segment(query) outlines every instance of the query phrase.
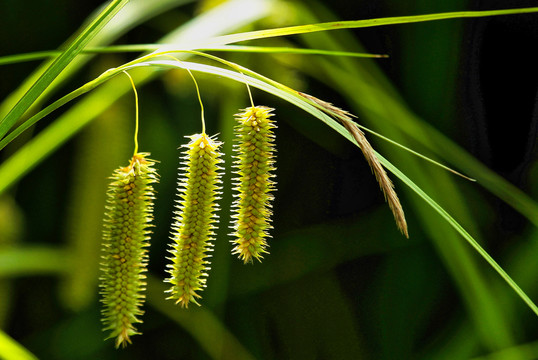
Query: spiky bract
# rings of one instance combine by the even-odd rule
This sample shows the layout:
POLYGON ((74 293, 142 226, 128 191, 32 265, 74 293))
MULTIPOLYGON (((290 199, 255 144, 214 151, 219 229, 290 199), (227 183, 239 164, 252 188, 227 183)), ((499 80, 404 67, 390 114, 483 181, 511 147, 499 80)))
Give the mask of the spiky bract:
POLYGON ((130 336, 138 333, 133 324, 141 322, 139 318, 143 313, 142 306, 145 299, 145 275, 148 259, 147 252, 153 208, 154 192, 152 184, 157 182, 157 174, 154 168, 155 161, 147 158, 148 153, 137 153, 132 158, 129 165, 118 169, 113 173, 107 194, 108 198, 106 207, 102 251, 102 256, 100 284, 103 307, 102 311, 104 327, 104 331, 110 331, 110 338, 116 338, 116 347, 125 346, 131 342, 130 336))
POLYGON ((215 228, 214 223, 218 220, 215 211, 219 209, 217 203, 220 187, 220 173, 221 153, 217 150, 221 144, 204 133, 191 136, 190 144, 184 145, 187 149, 182 164, 186 166, 180 169, 180 178, 178 182, 180 200, 177 200, 175 216, 171 236, 173 242, 169 251, 173 256, 169 259, 174 262, 168 265, 170 277, 164 281, 171 283, 172 287, 167 291, 171 295, 167 298, 174 300, 183 307, 188 307, 190 302, 198 304, 196 299, 201 297, 198 293, 205 287, 209 261, 207 253, 212 250, 212 242, 215 228))
POLYGON ((275 169, 274 164, 274 137, 273 130, 276 126, 271 118, 273 109, 261 106, 246 108, 235 117, 239 124, 235 128, 237 144, 234 144, 235 159, 234 166, 238 175, 235 181, 234 187, 237 192, 233 208, 234 213, 232 223, 233 232, 231 235, 235 238, 231 241, 235 246, 231 253, 236 254, 246 263, 251 262, 253 258, 261 261, 263 253, 267 253, 268 245, 266 239, 269 235, 268 231, 271 227, 271 202, 274 196, 269 192, 275 189, 272 173, 275 169))

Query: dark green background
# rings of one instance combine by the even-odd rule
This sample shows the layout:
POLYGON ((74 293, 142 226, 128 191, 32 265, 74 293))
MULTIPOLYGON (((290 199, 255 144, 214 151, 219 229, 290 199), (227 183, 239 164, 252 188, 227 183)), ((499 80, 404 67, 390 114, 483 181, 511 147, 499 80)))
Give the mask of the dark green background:
MULTIPOLYGON (((467 359, 538 340, 536 317, 484 261, 463 245, 487 282, 489 295, 506 320, 504 329, 489 328, 492 334, 484 336, 480 331, 491 322, 472 307, 475 293, 464 293, 449 264, 467 261, 430 239, 436 223, 425 223, 419 212, 433 213, 431 209, 411 206, 422 201, 394 181, 409 222, 410 240, 399 234, 373 176, 357 147, 310 116, 279 99, 255 90, 255 103, 277 108, 277 187, 270 253, 261 264, 245 265, 229 255, 230 163, 232 115, 249 104, 243 86, 198 74, 209 134, 220 132, 227 152, 221 219, 210 276, 201 301, 256 359, 467 359), (508 343, 495 343, 496 333, 500 336, 508 343)), ((375 61, 411 110, 526 192, 536 195, 535 150, 538 75, 537 64, 538 16, 520 15, 491 19, 457 20, 333 32, 331 41, 353 52, 357 39, 371 52, 391 55, 375 61)), ((204 359, 210 357, 189 332, 189 321, 179 324, 149 303, 133 345, 123 350, 114 350, 112 341, 102 342, 98 297, 74 301, 58 275, 32 274, 1 280, 9 286, 2 296, 2 328, 41 359, 204 359)), ((66 246, 90 225, 95 233, 101 233, 99 213, 106 188, 105 178, 116 166, 125 165, 132 151, 133 102, 130 94, 29 174, 9 192, 22 219, 16 239, 20 244, 66 246)), ((200 131, 199 108, 191 81, 184 74, 165 75, 140 89, 141 149, 160 161, 153 238, 150 253, 150 275, 162 280, 175 192, 178 147, 188 135, 200 131)), ((447 184, 435 181, 440 171, 423 164, 425 170, 414 178, 427 191, 431 185, 450 199, 452 191, 462 197, 464 210, 448 209, 467 228, 482 234, 481 243, 530 295, 536 297, 536 267, 528 267, 530 253, 537 236, 526 219, 475 184, 450 176, 447 184)), ((0 55, 54 49, 67 39, 99 3, 92 1, 26 1, 4 0, 0 4, 0 55)), ((329 102, 367 118, 368 110, 356 105, 327 78, 312 76, 328 58, 288 55, 232 54, 227 58, 329 102)), ((303 1, 313 9, 318 21, 349 20, 453 11, 535 6, 535 1, 343 1, 319 3, 303 1)), ((117 43, 151 43, 198 13, 199 3, 191 3, 146 22, 122 37, 117 43)), ((133 59, 133 54, 99 56, 65 84, 54 99, 96 77, 105 69, 133 59)), ((37 66, 37 62, 0 66, 0 99, 4 98, 37 66)), ((399 150, 370 137, 372 144, 405 172, 405 164, 398 161, 399 150)), ((498 359, 535 359, 533 348, 499 355, 498 359)), ((61 108, 32 130, 36 134, 63 112, 61 108)), ((288 39, 298 44, 318 40, 313 36, 288 39)), ((390 137, 372 118, 367 125, 390 137)), ((220 358, 236 359, 224 346, 220 358)), ((3 159, 18 147, 19 142, 0 154, 3 159)), ((274 18, 261 26, 285 26, 274 18)), ((253 44, 280 44, 262 40, 253 44)), ((405 145, 419 147, 410 138, 405 145)), ((215 335, 215 348, 222 341, 215 335)), ((149 292, 159 289, 150 283, 149 292)))

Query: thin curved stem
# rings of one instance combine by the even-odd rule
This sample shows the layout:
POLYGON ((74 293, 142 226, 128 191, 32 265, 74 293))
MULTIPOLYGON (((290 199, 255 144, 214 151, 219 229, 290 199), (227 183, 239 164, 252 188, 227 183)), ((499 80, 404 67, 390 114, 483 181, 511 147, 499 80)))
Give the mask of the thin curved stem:
POLYGON ((124 70, 123 73, 125 73, 128 77, 132 86, 135 98, 135 123, 134 144, 134 152, 133 156, 137 154, 138 152, 138 144, 139 122, 139 107, 138 96, 136 88, 134 82, 132 78, 128 73, 128 72, 124 70))

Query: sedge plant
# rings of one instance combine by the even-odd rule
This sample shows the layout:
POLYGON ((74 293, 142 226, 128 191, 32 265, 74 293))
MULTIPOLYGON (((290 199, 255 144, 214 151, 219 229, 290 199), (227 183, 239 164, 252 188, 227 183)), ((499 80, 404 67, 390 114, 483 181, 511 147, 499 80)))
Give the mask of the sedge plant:
MULTIPOLYGON (((402 206, 387 171, 400 180, 399 184, 406 185, 489 264, 537 316, 538 307, 507 273, 456 220, 394 164, 373 149, 366 137, 367 132, 390 142, 406 152, 425 157, 404 146, 366 128, 349 113, 314 95, 309 95, 243 66, 207 52, 322 54, 341 57, 384 57, 345 51, 281 47, 232 45, 243 41, 335 30, 452 19, 538 12, 538 8, 472 12, 460 12, 378 19, 321 23, 223 35, 219 34, 189 43, 177 43, 170 39, 163 44, 149 44, 84 48, 128 1, 114 0, 61 51, 0 58, 0 65, 54 56, 52 63, 41 71, 28 89, 0 120, 0 149, 4 148, 39 121, 79 97, 91 91, 86 99, 102 94, 117 75, 136 69, 140 70, 139 86, 169 69, 182 69, 246 84, 279 98, 318 119, 359 148, 372 170, 392 211, 397 227, 407 237, 410 233, 402 206), (110 69, 31 115, 24 118, 31 106, 45 100, 40 96, 54 88, 53 81, 82 53, 122 52, 151 51, 110 69)), ((118 346, 128 343, 132 335, 139 332, 133 327, 140 319, 145 287, 144 274, 148 263, 147 251, 154 196, 153 185, 157 180, 154 164, 147 153, 138 153, 137 145, 128 166, 117 169, 110 185, 103 246, 104 250, 102 284, 103 322, 118 346)), ((172 226, 171 264, 168 271, 169 298, 185 308, 190 302, 198 303, 199 293, 206 285, 209 252, 215 239, 214 231, 219 221, 216 216, 219 187, 220 142, 206 134, 204 125, 201 134, 191 136, 185 152, 185 168, 180 180, 179 200, 172 226)), ((271 108, 253 104, 238 115, 237 135, 238 139, 235 170, 239 173, 235 188, 238 193, 232 225, 234 252, 243 261, 260 260, 267 251, 269 234, 275 160, 272 129, 271 108)), ((0 165, 0 193, 4 193, 93 119, 103 108, 93 108, 94 114, 63 115, 25 144, 0 165)), ((538 206, 524 195, 508 190, 509 196, 501 180, 496 178, 483 185, 503 197, 529 218, 535 218, 538 206)), ((24 352, 11 338, 2 335, 1 340, 6 346, 0 346, 0 356, 10 346, 24 352)), ((106 100, 112 102, 128 90, 124 85, 106 100)), ((468 176, 477 177, 470 166, 465 166, 468 176)), ((53 267, 53 272, 64 273, 65 268, 53 267)), ((159 300, 153 300, 156 307, 161 307, 159 300)))

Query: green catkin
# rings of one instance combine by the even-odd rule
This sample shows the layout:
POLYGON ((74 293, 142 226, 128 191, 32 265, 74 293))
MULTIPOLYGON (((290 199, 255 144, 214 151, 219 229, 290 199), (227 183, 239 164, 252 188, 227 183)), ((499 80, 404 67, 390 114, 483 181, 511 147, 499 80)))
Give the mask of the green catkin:
POLYGON ((171 295, 166 299, 171 299, 185 308, 192 302, 198 305, 197 298, 202 297, 197 293, 204 289, 210 264, 208 252, 212 251, 214 231, 217 218, 215 213, 218 209, 217 203, 220 187, 220 173, 221 154, 218 150, 221 143, 203 133, 190 136, 191 141, 187 144, 183 164, 185 168, 180 168, 180 176, 178 184, 180 198, 177 202, 175 215, 171 233, 171 238, 173 242, 169 251, 173 256, 169 258, 173 263, 168 265, 170 277, 164 281, 169 283, 173 286, 166 292, 171 295))
POLYGON ((234 144, 235 160, 234 167, 238 176, 235 180, 234 189, 237 191, 233 205, 232 236, 235 238, 231 241, 235 246, 231 252, 238 255, 246 264, 254 259, 261 261, 263 253, 268 253, 267 249, 268 245, 266 239, 271 236, 267 233, 271 228, 271 202, 274 197, 269 193, 275 189, 272 173, 275 169, 274 164, 274 137, 273 130, 276 126, 272 120, 271 108, 260 106, 256 106, 245 109, 240 113, 235 115, 238 124, 235 128, 237 144, 234 144))
POLYGON ((143 313, 142 306, 145 299, 144 293, 146 284, 144 280, 146 277, 143 273, 147 271, 149 238, 153 210, 154 190, 152 184, 157 182, 158 176, 154 167, 155 161, 148 159, 149 153, 138 153, 133 156, 128 166, 119 168, 113 173, 107 194, 108 198, 106 207, 102 251, 102 256, 100 284, 103 307, 102 311, 104 331, 110 331, 109 338, 116 338, 116 347, 125 346, 131 342, 130 336, 139 334, 133 324, 142 322, 139 318, 143 313))

